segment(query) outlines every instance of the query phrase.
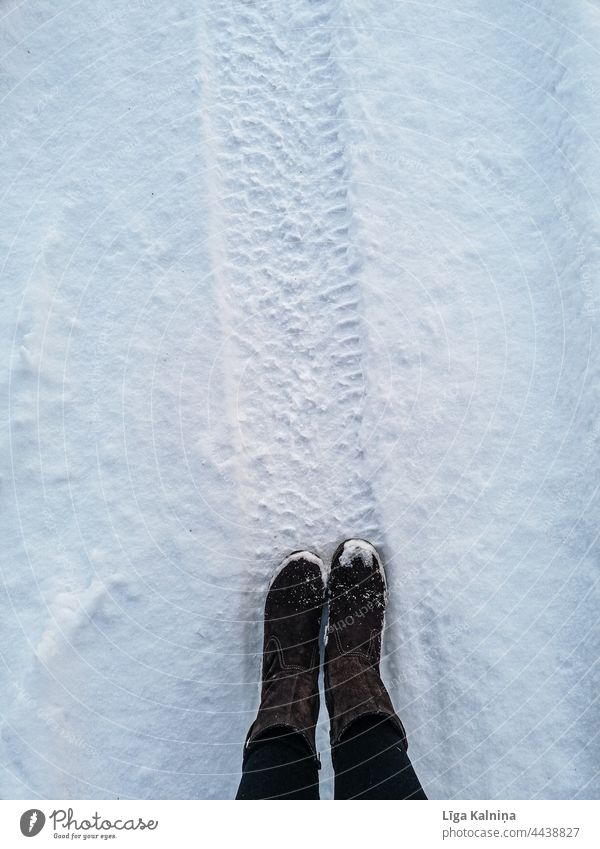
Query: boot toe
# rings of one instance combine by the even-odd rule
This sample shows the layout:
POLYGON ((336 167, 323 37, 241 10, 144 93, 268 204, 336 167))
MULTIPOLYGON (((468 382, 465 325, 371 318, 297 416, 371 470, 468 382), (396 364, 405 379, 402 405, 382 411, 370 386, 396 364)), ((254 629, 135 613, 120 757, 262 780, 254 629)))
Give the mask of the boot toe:
POLYGON ((276 569, 269 583, 269 589, 288 587, 309 580, 317 579, 325 584, 325 567, 322 559, 310 551, 302 550, 292 553, 283 559, 276 569))
POLYGON ((372 569, 374 565, 381 567, 379 556, 375 547, 369 542, 365 540, 357 538, 350 538, 341 543, 336 550, 332 559, 332 568, 345 567, 360 567, 372 569))

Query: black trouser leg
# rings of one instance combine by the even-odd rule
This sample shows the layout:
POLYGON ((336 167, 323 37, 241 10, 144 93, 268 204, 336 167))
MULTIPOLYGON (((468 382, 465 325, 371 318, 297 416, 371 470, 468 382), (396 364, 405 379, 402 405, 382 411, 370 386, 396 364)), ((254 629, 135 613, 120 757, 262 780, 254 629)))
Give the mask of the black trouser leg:
POLYGON ((335 799, 427 799, 401 741, 400 734, 392 724, 380 716, 366 716, 353 723, 332 751, 332 756, 335 773, 335 799))
POLYGON ((275 799, 319 799, 318 770, 317 760, 310 751, 307 743, 299 733, 294 732, 282 733, 282 729, 276 729, 253 742, 245 760, 242 776, 236 798, 240 800, 275 799))

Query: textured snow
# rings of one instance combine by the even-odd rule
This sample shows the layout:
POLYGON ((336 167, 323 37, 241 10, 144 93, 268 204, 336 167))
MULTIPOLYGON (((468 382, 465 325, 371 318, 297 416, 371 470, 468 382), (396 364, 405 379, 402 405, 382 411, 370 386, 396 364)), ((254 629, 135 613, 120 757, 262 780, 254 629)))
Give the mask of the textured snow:
MULTIPOLYGON (((326 559, 346 536, 371 539, 381 553, 390 589, 382 670, 409 737, 409 754, 431 798, 586 798, 598 796, 598 495, 600 98, 598 5, 579 1, 420 3, 373 0, 236 0, 60 4, 6 0, 0 14, 2 200, 0 350, 2 364, 0 794, 3 798, 228 798, 236 792, 245 733, 256 712, 264 593, 275 566, 288 552, 305 547, 326 559)), ((324 758, 322 796, 331 795, 331 768, 324 758)), ((325 751, 328 727, 324 705, 317 740, 325 751)))

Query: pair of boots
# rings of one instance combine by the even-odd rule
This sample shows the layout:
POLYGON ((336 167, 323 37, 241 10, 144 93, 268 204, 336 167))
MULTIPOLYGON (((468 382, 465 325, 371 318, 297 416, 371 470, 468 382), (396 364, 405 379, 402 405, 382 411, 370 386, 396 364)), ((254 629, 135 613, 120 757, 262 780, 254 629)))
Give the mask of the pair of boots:
POLYGON ((284 732, 298 732, 303 738, 318 764, 315 735, 319 709, 318 679, 320 667, 319 639, 324 601, 328 601, 329 613, 324 662, 325 697, 330 719, 330 738, 333 749, 353 723, 366 716, 379 716, 390 721, 399 732, 405 749, 407 745, 406 734, 380 676, 381 635, 387 598, 385 574, 377 550, 365 540, 350 539, 341 544, 335 552, 328 575, 321 559, 310 552, 300 551, 289 555, 279 567, 269 586, 265 607, 261 703, 257 715, 247 735, 244 751, 244 763, 253 744, 263 736, 279 728, 284 732))

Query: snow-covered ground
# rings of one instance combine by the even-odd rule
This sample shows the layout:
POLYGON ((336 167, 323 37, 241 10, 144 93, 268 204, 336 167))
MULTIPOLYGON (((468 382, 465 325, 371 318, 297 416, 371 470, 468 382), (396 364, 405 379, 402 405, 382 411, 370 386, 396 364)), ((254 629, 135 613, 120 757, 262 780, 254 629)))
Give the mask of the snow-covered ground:
MULTIPOLYGON (((265 588, 276 561, 290 549, 309 546, 325 556, 346 536, 369 536, 381 549, 391 589, 383 673, 409 735, 410 753, 428 796, 440 798, 597 798, 600 789, 597 697, 599 453, 600 8, 596 0, 389 2, 385 0, 170 0, 128 0, 121 4, 6 0, 0 9, 1 305, 1 530, 0 797, 224 798, 236 792, 243 739, 257 705, 261 615, 265 588)), ((324 762, 322 796, 331 795, 331 767, 324 762)), ((326 749, 327 717, 323 709, 318 737, 326 749)))

